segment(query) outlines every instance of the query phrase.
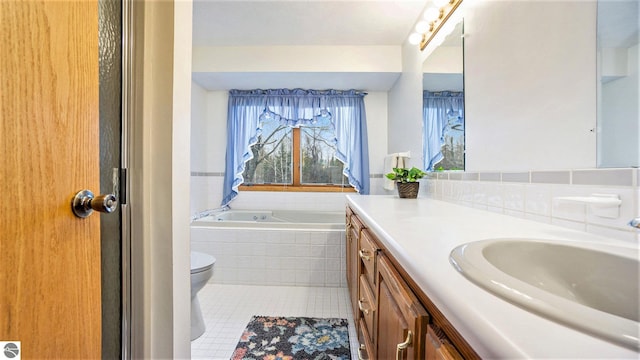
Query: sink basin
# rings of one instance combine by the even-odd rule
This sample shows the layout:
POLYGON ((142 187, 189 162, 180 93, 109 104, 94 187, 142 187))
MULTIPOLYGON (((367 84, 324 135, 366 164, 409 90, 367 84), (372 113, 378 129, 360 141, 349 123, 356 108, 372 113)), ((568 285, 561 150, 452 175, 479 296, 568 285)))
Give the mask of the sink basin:
POLYGON ((490 239, 465 244, 457 247, 451 252, 450 261, 456 269, 471 281, 488 291, 524 309, 578 330, 635 350, 640 349, 639 261, 637 249, 594 243, 581 243, 553 240, 525 239, 490 239))

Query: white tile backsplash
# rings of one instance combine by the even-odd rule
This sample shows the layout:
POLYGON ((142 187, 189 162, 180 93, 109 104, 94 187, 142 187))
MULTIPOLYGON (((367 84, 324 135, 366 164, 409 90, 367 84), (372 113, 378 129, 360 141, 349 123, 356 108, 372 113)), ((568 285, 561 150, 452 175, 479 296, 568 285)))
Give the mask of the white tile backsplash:
POLYGON ((449 177, 445 172, 428 176, 429 191, 425 192, 423 196, 454 203, 465 206, 556 225, 580 231, 584 231, 627 241, 640 242, 640 230, 636 230, 627 225, 632 218, 640 216, 640 169, 590 169, 584 170, 550 171, 536 171, 512 173, 501 173, 501 181, 496 181, 499 173, 493 172, 468 173, 452 172, 449 177), (560 201, 554 198, 570 196, 589 196, 595 193, 619 195, 623 203, 619 208, 619 216, 613 219, 600 216, 597 210, 589 205, 564 201, 560 201))
POLYGON ((551 216, 551 185, 541 184, 531 184, 525 187, 525 212, 529 214, 544 216, 551 216))
POLYGON ((525 184, 509 183, 502 184, 503 190, 504 208, 513 211, 524 212, 525 196, 525 184))

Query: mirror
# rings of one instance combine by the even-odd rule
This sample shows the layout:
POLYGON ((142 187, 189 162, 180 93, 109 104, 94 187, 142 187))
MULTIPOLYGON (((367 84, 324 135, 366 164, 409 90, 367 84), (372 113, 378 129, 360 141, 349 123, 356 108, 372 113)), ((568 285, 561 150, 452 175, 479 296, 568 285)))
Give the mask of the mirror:
POLYGON ((463 23, 461 20, 446 37, 440 46, 433 51, 425 60, 423 64, 423 116, 424 168, 428 170, 464 170, 464 73, 463 50, 463 23))
MULTIPOLYGON (((463 49, 474 58, 467 65, 467 79, 463 81, 462 54, 459 61, 458 84, 466 84, 467 133, 475 137, 466 136, 465 151, 465 169, 473 171, 491 168, 513 171, 600 167, 640 167, 640 136, 638 76, 638 28, 639 4, 637 0, 601 1, 597 2, 598 49, 596 66, 596 38, 588 30, 597 26, 593 22, 596 3, 524 2, 509 9, 512 19, 518 26, 507 31, 499 21, 508 7, 502 2, 488 2, 465 11, 469 41, 463 49), (556 14, 570 13, 579 20, 573 19, 574 26, 556 18, 546 30, 548 34, 534 37, 546 49, 563 58, 540 57, 527 42, 513 42, 517 38, 531 36, 531 24, 535 24, 540 14, 550 12, 556 14), (560 106, 558 101, 545 95, 545 91, 534 91, 545 87, 564 90, 574 104, 572 111, 560 106), (497 115, 489 105, 487 97, 506 99, 506 104, 517 104, 518 118, 511 117, 515 109, 499 108, 497 115), (563 124, 562 133, 548 133, 532 125, 541 119, 551 124, 563 124), (546 138, 545 149, 532 153, 530 139, 546 138), (501 60, 500 53, 515 54, 506 63, 501 60), (573 76, 573 88, 562 80, 564 76, 573 76), (530 74, 548 74, 554 78, 545 79, 530 74), (508 91, 496 86, 497 82, 508 84, 508 91), (520 71, 524 66, 532 70, 528 72, 520 71), (496 139, 500 146, 490 147, 496 139), (496 138, 502 132, 510 136, 496 138), (551 45, 546 44, 544 39, 551 39, 551 45), (550 38, 552 32, 559 36, 550 38), (505 153, 499 149, 511 149, 505 153), (584 105, 576 106, 580 100, 584 105)), ((446 52, 452 54, 451 43, 445 42, 428 56, 423 64, 425 89, 444 90, 440 80, 454 78, 453 70, 437 68, 438 63, 450 66, 457 61, 443 61, 446 52)), ((452 34, 447 41, 456 39, 452 34)))
POLYGON ((639 95, 638 85, 639 81, 638 77, 639 7, 637 0, 604 1, 600 0, 597 6, 597 15, 598 105, 597 120, 598 124, 597 155, 597 167, 617 167, 640 166, 640 127, 638 103, 639 95))

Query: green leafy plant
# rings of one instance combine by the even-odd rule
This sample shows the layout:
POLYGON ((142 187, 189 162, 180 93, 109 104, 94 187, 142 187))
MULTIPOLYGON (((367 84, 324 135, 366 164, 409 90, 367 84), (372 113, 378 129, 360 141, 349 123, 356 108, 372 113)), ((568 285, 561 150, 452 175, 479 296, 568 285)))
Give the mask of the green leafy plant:
POLYGON ((416 167, 412 167, 411 169, 403 168, 393 168, 393 172, 389 173, 385 175, 388 179, 398 182, 402 183, 415 182, 419 179, 423 178, 427 174, 416 167))

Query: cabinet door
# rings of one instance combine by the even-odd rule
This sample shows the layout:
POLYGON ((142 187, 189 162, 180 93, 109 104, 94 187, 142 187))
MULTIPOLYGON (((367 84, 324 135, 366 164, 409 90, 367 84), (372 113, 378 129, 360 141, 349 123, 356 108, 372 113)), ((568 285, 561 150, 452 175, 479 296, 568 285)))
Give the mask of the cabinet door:
POLYGON ((444 333, 439 328, 432 324, 429 324, 427 330, 425 345, 426 349, 426 360, 460 360, 462 357, 453 345, 449 342, 444 333))
POLYGON ((377 333, 374 340, 377 348, 377 359, 424 359, 424 342, 428 318, 427 312, 417 299, 386 257, 383 255, 378 257, 377 276, 377 293, 378 309, 377 314, 378 318, 376 329, 377 333))

